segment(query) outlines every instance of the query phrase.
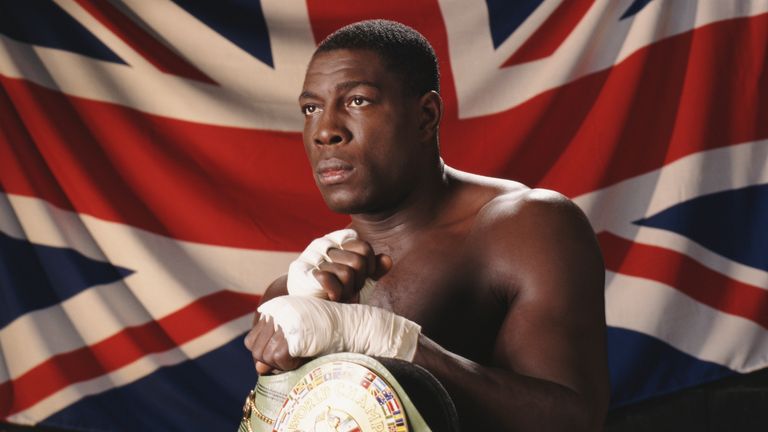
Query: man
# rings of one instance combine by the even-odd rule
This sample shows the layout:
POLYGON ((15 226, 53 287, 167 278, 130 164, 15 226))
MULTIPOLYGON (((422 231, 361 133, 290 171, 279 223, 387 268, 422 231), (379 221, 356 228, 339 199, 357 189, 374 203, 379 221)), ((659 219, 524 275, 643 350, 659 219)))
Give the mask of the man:
POLYGON ((353 24, 332 34, 319 47, 310 62, 299 101, 305 117, 304 144, 319 190, 330 209, 351 215, 351 231, 311 243, 303 256, 322 256, 310 265, 300 259, 292 267, 296 290, 315 289, 325 300, 289 295, 289 278, 279 278, 266 290, 254 327, 246 339, 260 373, 295 369, 313 355, 342 350, 403 358, 427 369, 441 381, 455 402, 464 431, 484 426, 497 430, 600 430, 609 398, 606 355, 602 260, 589 223, 579 209, 563 196, 552 191, 532 189, 515 182, 473 175, 445 166, 438 153, 438 128, 443 110, 436 57, 430 44, 414 30, 393 22, 377 20, 353 24), (288 320, 279 317, 286 309, 295 314, 288 320), (387 330, 377 329, 379 322, 387 321, 387 330), (366 285, 364 306, 358 304, 366 285), (384 339, 383 347, 367 346, 384 339))

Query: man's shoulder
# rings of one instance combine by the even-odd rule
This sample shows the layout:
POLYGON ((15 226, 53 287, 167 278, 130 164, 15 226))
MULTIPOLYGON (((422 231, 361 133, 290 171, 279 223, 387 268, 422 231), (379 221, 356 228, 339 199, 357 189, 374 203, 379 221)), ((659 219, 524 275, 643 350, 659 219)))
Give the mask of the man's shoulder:
POLYGON ((572 201, 562 194, 552 190, 532 188, 513 182, 508 183, 498 182, 490 198, 479 210, 476 216, 468 239, 473 246, 472 250, 481 252, 484 262, 497 271, 501 265, 517 273, 524 273, 533 268, 532 261, 540 260, 557 255, 566 244, 576 249, 594 250, 595 246, 593 231, 585 215, 572 201))
POLYGON ((522 230, 526 232, 548 230, 562 226, 566 228, 572 224, 576 230, 588 225, 582 212, 572 201, 562 194, 552 190, 537 188, 531 188, 519 182, 468 173, 452 169, 449 174, 466 186, 461 205, 476 209, 471 236, 495 235, 499 231, 505 232, 522 230))
POLYGON ((446 167, 449 176, 468 187, 474 195, 479 193, 487 197, 487 202, 480 210, 481 214, 492 216, 499 210, 507 211, 527 207, 549 207, 571 203, 569 199, 556 191, 546 189, 532 188, 522 183, 512 180, 493 177, 470 173, 446 167))
POLYGON ((586 220, 582 212, 572 201, 562 194, 553 190, 534 188, 529 188, 521 184, 517 183, 502 189, 479 210, 476 220, 475 229, 477 234, 493 233, 499 230, 523 230, 527 232, 543 230, 549 230, 562 226, 574 225, 581 226, 586 220))

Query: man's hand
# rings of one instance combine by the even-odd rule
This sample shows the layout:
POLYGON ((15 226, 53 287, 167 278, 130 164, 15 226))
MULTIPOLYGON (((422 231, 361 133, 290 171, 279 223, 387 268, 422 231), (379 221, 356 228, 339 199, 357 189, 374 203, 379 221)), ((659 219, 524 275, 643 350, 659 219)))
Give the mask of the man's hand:
POLYGON ((264 316, 259 319, 246 337, 244 342, 246 347, 251 351, 256 367, 257 373, 261 375, 268 373, 275 369, 283 371, 292 370, 297 368, 306 361, 305 359, 293 357, 289 354, 288 344, 281 328, 276 326, 273 320, 269 316, 264 316))
MULTIPOLYGON (((291 296, 309 296, 339 302, 353 302, 364 301, 366 295, 373 289, 374 281, 388 272, 393 265, 390 257, 382 254, 376 255, 370 244, 357 238, 357 233, 349 228, 330 233, 311 242, 298 258, 290 265, 287 279, 281 289, 276 280, 261 300, 266 304, 270 298, 285 294, 285 288, 291 296)), ((275 370, 285 371, 295 369, 306 361, 310 354, 305 354, 301 357, 293 356, 289 353, 289 345, 282 328, 278 328, 271 316, 262 316, 257 312, 253 327, 246 337, 244 343, 252 353, 258 374, 265 374, 275 370)), ((320 328, 333 332, 336 324, 330 323, 317 328, 311 326, 304 330, 313 333, 320 328)))
POLYGON ((350 228, 330 233, 313 241, 289 267, 287 287, 289 294, 323 298, 339 302, 364 302, 367 295, 373 287, 373 282, 388 272, 392 266, 392 258, 383 254, 375 254, 370 244, 357 238, 357 233, 350 228))
MULTIPOLYGON (((261 305, 257 310, 261 315, 257 327, 271 317, 281 331, 276 332, 274 336, 258 334, 256 347, 266 346, 265 351, 269 349, 269 344, 273 339, 276 345, 275 352, 287 364, 292 364, 292 359, 312 357, 340 352, 352 352, 374 356, 390 357, 411 361, 415 353, 421 328, 419 325, 390 311, 369 305, 339 303, 308 296, 293 296, 289 295, 274 298, 261 305), (284 351, 283 342, 287 345, 287 357, 284 351)), ((254 350, 254 357, 259 353, 254 350)))

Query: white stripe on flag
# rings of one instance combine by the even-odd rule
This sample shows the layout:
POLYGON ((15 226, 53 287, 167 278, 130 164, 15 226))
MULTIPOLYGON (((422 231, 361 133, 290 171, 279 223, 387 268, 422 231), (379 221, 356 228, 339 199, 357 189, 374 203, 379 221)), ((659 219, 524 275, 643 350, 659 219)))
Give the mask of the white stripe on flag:
POLYGON ((651 335, 696 358, 725 366, 738 372, 745 373, 764 367, 768 364, 768 331, 754 322, 740 317, 724 313, 694 300, 674 288, 651 280, 607 272, 606 291, 606 319, 609 326, 624 328, 651 335))

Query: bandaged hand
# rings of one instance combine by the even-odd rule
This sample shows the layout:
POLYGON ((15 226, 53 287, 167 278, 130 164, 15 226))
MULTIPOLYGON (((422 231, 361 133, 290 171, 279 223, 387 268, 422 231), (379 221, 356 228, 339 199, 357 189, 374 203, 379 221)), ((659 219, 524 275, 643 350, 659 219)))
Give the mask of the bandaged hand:
POLYGON ((271 320, 275 325, 274 331, 286 340, 289 356, 293 358, 311 357, 340 352, 353 352, 373 356, 392 357, 412 362, 416 350, 421 327, 415 323, 390 311, 367 305, 338 303, 307 296, 280 296, 272 299, 259 307, 260 320, 271 320))
POLYGON ((358 239, 355 231, 351 229, 344 229, 330 233, 311 242, 298 258, 289 265, 287 284, 289 295, 308 296, 344 302, 357 301, 365 304, 375 286, 375 280, 384 275, 392 266, 391 258, 382 254, 376 255, 369 243, 358 239))

